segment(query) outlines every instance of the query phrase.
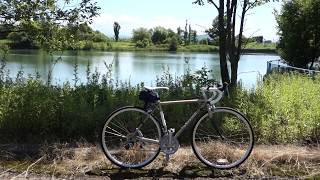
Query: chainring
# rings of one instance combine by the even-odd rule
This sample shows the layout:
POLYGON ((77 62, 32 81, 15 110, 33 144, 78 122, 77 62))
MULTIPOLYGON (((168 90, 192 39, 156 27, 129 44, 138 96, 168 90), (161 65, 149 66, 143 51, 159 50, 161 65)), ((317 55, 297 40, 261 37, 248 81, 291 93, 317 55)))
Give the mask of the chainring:
POLYGON ((171 144, 169 144, 169 135, 165 135, 161 138, 160 143, 160 147, 162 152, 168 155, 174 154, 179 148, 180 147, 179 142, 177 138, 173 136, 171 138, 171 144))

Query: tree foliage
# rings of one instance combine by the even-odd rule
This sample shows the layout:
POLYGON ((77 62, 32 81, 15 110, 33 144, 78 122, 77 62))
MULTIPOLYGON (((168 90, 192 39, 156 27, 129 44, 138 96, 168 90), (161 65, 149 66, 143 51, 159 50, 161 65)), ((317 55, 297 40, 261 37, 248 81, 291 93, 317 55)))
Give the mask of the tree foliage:
MULTIPOLYGON (((15 31, 10 33, 7 37, 11 42, 10 45, 13 48, 26 48, 30 49, 35 48, 40 48, 44 46, 49 47, 53 49, 59 49, 63 50, 66 49, 75 50, 80 49, 84 49, 84 47, 81 47, 83 42, 87 49, 92 49, 92 42, 107 42, 109 38, 102 33, 98 31, 94 31, 87 23, 83 23, 78 25, 73 25, 69 24, 68 26, 58 27, 55 32, 54 44, 50 44, 54 41, 53 40, 46 42, 45 39, 35 39, 34 36, 40 32, 36 32, 32 34, 25 31, 15 31), (42 44, 43 45, 39 44, 39 41, 43 41, 42 44), (67 37, 74 37, 73 40, 67 37), (44 43, 48 43, 45 46, 44 43)), ((21 24, 15 28, 18 29, 24 28, 19 26, 23 25, 21 24)), ((37 26, 37 23, 34 23, 34 26, 37 26)), ((35 29, 36 27, 32 28, 35 29)))
POLYGON ((158 26, 158 27, 153 28, 151 31, 152 34, 151 39, 154 44, 163 44, 168 37, 169 33, 168 30, 163 27, 158 26))
POLYGON ((79 3, 75 0, 64 0, 60 1, 54 0, 1 0, 0 7, 0 24, 4 26, 12 28, 6 28, 5 31, 16 32, 24 32, 40 46, 44 49, 49 51, 56 50, 61 50, 67 40, 68 44, 76 42, 78 39, 75 29, 79 29, 81 24, 86 23, 91 23, 93 18, 98 15, 98 10, 100 9, 93 0, 81 0, 79 3), (74 27, 68 33, 61 27, 74 27), (68 36, 61 36, 63 35, 70 35, 68 36))
POLYGON ((168 40, 169 47, 168 48, 169 51, 177 51, 179 45, 179 41, 177 37, 178 36, 172 36, 174 37, 170 37, 168 40))
POLYGON ((142 28, 134 29, 133 32, 133 39, 132 37, 133 42, 135 42, 137 47, 143 48, 148 46, 150 44, 151 40, 151 35, 150 31, 147 30, 149 29, 144 28, 140 27, 142 28))
POLYGON ((288 1, 283 4, 281 12, 276 16, 280 38, 280 42, 278 46, 280 55, 288 64, 298 67, 305 68, 311 61, 311 68, 314 62, 319 58, 320 54, 320 0, 291 0, 293 1, 288 1))

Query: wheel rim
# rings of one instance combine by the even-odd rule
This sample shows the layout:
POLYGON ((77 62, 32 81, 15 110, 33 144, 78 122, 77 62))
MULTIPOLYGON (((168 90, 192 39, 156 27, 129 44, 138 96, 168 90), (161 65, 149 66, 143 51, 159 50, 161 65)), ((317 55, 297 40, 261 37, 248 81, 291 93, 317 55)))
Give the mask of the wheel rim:
POLYGON ((193 148, 198 158, 207 165, 213 167, 222 169, 226 169, 234 167, 239 165, 246 160, 246 158, 250 155, 253 145, 253 134, 251 128, 249 124, 242 115, 233 110, 227 109, 216 109, 213 114, 211 118, 209 118, 208 114, 204 115, 196 124, 193 131, 193 148))
POLYGON ((127 108, 118 111, 109 117, 104 126, 102 133, 102 143, 104 151, 109 159, 118 166, 132 168, 145 166, 155 158, 158 154, 160 149, 159 144, 160 136, 161 134, 159 126, 155 119, 144 111, 140 109, 136 108, 127 108), (145 139, 150 139, 158 142, 153 142, 145 141, 145 139))

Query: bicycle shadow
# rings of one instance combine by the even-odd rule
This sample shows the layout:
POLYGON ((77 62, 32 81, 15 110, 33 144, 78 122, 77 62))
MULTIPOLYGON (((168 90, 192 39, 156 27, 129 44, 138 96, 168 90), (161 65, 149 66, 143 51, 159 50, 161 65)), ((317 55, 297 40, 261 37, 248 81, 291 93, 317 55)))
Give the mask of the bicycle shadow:
POLYGON ((108 177, 111 179, 126 179, 147 178, 172 178, 176 179, 187 178, 229 178, 237 177, 241 176, 245 174, 245 172, 238 172, 236 173, 232 171, 228 170, 219 170, 206 167, 190 166, 184 166, 180 171, 175 173, 167 170, 163 167, 156 169, 121 169, 117 168, 101 169, 97 169, 86 172, 85 174, 91 176, 101 176, 108 177))

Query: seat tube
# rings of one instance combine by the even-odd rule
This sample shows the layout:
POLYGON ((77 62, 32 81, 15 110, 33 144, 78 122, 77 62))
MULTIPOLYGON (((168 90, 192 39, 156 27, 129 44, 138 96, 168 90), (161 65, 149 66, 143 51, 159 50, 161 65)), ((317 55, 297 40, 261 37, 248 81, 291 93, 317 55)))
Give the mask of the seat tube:
POLYGON ((161 122, 163 126, 163 130, 165 134, 167 133, 167 129, 166 120, 165 119, 163 110, 161 105, 159 102, 159 110, 160 112, 161 122))

